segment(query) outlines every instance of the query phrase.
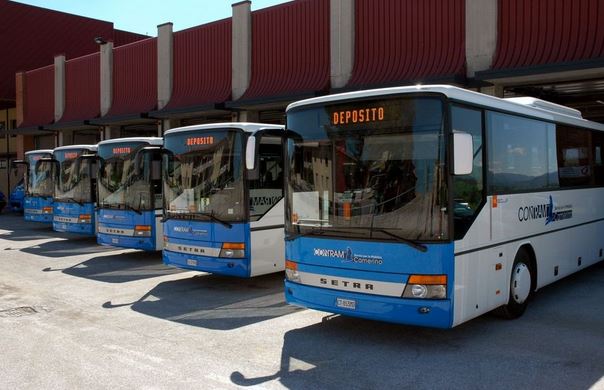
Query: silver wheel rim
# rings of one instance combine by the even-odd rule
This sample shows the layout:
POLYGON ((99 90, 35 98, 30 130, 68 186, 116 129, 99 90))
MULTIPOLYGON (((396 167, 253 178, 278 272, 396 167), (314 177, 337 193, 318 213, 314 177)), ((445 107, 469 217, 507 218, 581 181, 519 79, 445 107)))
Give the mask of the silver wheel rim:
POLYGON ((531 280, 530 271, 527 265, 523 263, 517 263, 514 268, 512 273, 511 286, 511 296, 514 301, 519 304, 523 304, 526 300, 530 293, 531 284, 531 280))

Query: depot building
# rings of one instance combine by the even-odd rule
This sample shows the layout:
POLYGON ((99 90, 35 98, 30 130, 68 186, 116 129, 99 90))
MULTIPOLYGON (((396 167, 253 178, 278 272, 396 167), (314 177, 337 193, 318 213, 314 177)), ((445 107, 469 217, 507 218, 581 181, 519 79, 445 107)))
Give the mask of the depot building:
MULTIPOLYGON (((232 17, 180 31, 174 31, 171 23, 159 24, 156 37, 131 37, 130 43, 118 42, 110 36, 96 35, 95 52, 82 56, 56 55, 46 58, 47 65, 15 73, 15 127, 7 132, 16 137, 16 155, 21 156, 26 150, 96 142, 106 139, 133 136, 160 136, 167 130, 178 126, 227 121, 255 121, 284 124, 286 106, 295 100, 333 93, 371 88, 432 83, 446 83, 501 97, 532 96, 580 109, 585 119, 604 122, 604 2, 591 0, 563 1, 485 0, 295 0, 272 7, 253 11, 252 1, 245 1, 232 5, 232 17)), ((359 120, 361 112, 339 115, 337 120, 359 120)))

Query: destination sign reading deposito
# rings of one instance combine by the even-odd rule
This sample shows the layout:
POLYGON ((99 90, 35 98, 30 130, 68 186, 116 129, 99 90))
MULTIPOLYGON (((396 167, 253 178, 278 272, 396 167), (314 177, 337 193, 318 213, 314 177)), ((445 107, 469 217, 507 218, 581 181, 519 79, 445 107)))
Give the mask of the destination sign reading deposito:
POLYGON ((369 107, 354 109, 342 110, 334 111, 331 115, 331 125, 342 125, 379 122, 384 121, 385 117, 385 108, 381 106, 376 107, 369 107))
POLYGON ((131 147, 114 147, 112 150, 114 155, 124 154, 128 154, 131 153, 131 147))
POLYGON ((212 145, 214 142, 214 137, 212 136, 206 136, 204 137, 195 137, 187 138, 186 141, 186 145, 189 146, 208 145, 212 145))

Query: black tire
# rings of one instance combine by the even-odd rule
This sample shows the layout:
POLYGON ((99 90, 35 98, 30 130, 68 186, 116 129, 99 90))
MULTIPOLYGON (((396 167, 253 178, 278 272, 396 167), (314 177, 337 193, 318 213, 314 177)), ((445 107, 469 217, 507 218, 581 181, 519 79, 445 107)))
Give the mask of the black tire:
POLYGON ((533 271, 531 257, 526 250, 520 249, 515 258, 510 276, 510 289, 507 304, 495 309, 494 313, 499 316, 508 319, 515 319, 519 317, 524 313, 533 294, 534 288, 532 281, 533 271), (529 285, 527 293, 526 288, 527 276, 529 285))

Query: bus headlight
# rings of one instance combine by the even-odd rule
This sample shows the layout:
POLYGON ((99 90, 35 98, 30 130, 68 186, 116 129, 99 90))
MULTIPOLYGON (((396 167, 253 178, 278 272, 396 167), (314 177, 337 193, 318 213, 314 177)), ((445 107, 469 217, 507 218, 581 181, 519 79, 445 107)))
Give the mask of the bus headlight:
POLYGON ((151 226, 149 225, 136 225, 134 231, 134 236, 139 237, 150 237, 151 235, 151 226))
POLYGON ((287 280, 294 282, 298 282, 299 283, 301 281, 299 273, 297 269, 297 263, 287 260, 285 263, 285 272, 287 280))
POLYGON ((428 299, 446 299, 447 283, 447 275, 411 275, 408 281, 403 294, 403 298, 428 299))
POLYGON ((43 207, 42 211, 44 215, 45 214, 52 214, 53 212, 53 208, 51 207, 43 207))
POLYGON ((245 243, 223 243, 220 252, 219 257, 230 258, 241 258, 245 257, 245 243))
POLYGON ((89 214, 83 214, 79 215, 79 223, 91 223, 91 215, 89 214))

